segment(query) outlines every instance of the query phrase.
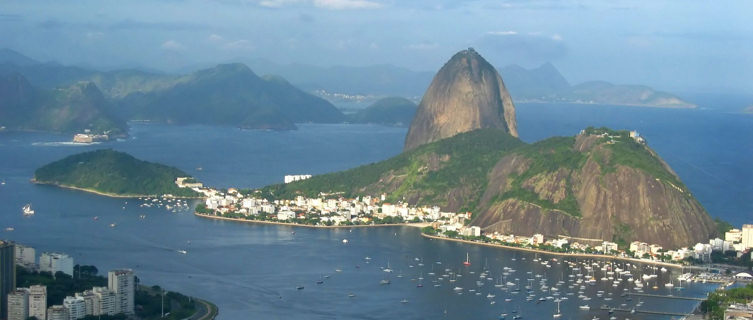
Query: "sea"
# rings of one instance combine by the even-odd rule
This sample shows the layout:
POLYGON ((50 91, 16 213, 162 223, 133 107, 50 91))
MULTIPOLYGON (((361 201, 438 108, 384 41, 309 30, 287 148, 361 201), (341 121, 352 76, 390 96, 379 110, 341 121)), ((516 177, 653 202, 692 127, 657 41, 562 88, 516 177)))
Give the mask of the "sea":
MULTIPOLYGON (((137 157, 178 167, 213 187, 257 187, 281 182, 285 174, 320 174, 384 160, 401 152, 407 129, 372 125, 334 124, 300 124, 298 130, 281 132, 194 125, 182 126, 132 122, 128 139, 92 145, 70 144, 70 136, 44 133, 0 132, 0 232, 0 237, 45 251, 65 252, 73 256, 77 264, 97 265, 102 272, 116 268, 132 268, 143 285, 157 285, 214 302, 220 309, 219 319, 497 319, 504 313, 508 320, 519 314, 524 319, 551 319, 557 308, 554 299, 568 297, 560 302, 561 319, 625 318, 638 319, 671 319, 693 310, 700 302, 677 297, 703 297, 717 286, 709 283, 680 284, 674 279, 682 270, 663 271, 645 266, 616 263, 610 267, 630 270, 635 278, 656 274, 645 283, 644 293, 663 297, 634 295, 634 285, 600 278, 611 276, 600 269, 606 262, 557 258, 552 256, 422 238, 415 227, 392 227, 349 229, 321 229, 215 221, 196 217, 189 210, 175 212, 161 208, 141 206, 142 200, 109 198, 83 192, 29 183, 35 168, 72 154, 106 147, 127 152, 137 157), (587 274, 584 265, 594 265, 595 286, 575 284, 578 273, 587 274), (23 218, 21 207, 30 202, 37 214, 23 218), (657 311, 668 314, 629 313, 618 310, 657 311), (471 266, 461 265, 468 255, 471 266), (578 309, 588 303, 589 311, 578 309), (569 263, 582 267, 576 271, 569 263), (664 287, 669 281, 675 288, 664 287)), ((590 105, 518 104, 517 117, 522 140, 533 142, 553 136, 573 135, 589 125, 635 130, 668 162, 712 216, 721 218, 737 226, 753 221, 753 116, 710 110, 678 110, 590 105)))

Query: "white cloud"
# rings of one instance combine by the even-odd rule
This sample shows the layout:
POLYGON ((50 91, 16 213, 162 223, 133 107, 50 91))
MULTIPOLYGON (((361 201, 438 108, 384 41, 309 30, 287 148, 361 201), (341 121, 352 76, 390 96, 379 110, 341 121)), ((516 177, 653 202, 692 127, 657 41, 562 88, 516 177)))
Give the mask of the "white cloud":
POLYGON ((492 35, 499 35, 503 36, 508 35, 517 35, 518 33, 517 31, 509 30, 507 31, 493 31, 487 32, 487 34, 492 35))
POLYGON ((409 44, 406 48, 413 50, 429 50, 434 49, 438 47, 438 43, 428 42, 422 42, 420 43, 409 44))
POLYGON ((553 34, 551 37, 552 40, 558 41, 562 41, 563 39, 561 35, 557 34, 553 34))
POLYGON ((225 39, 221 36, 216 34, 211 34, 208 38, 209 41, 214 42, 220 42, 224 40, 225 39))
POLYGON ((162 42, 161 48, 166 49, 164 50, 179 51, 185 49, 185 46, 179 42, 175 40, 168 40, 163 43, 162 42))
POLYGON ((382 5, 376 2, 365 0, 314 0, 313 2, 315 6, 321 8, 338 10, 357 9, 373 9, 380 8, 382 5))

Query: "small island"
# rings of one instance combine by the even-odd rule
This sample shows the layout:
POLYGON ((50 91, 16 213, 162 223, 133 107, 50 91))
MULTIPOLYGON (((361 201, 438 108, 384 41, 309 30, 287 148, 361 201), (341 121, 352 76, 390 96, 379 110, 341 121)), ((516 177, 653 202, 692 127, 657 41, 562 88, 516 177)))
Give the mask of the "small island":
POLYGON ((193 198, 201 196, 189 187, 177 184, 177 180, 196 182, 188 174, 176 168, 156 163, 149 162, 137 159, 129 154, 108 149, 92 151, 76 154, 48 164, 36 170, 32 182, 39 184, 45 184, 84 191, 112 197, 136 197, 169 196, 181 198, 193 198))

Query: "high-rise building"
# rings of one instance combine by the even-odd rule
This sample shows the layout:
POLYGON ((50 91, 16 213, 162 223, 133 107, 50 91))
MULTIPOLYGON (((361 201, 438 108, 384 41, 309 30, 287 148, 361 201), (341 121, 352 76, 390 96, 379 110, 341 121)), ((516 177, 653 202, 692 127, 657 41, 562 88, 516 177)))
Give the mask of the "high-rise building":
POLYGON ((63 306, 68 310, 69 320, 75 320, 84 318, 86 315, 86 306, 84 298, 78 297, 66 296, 63 302, 63 306))
POLYGON ((50 320, 69 320, 69 313, 67 308, 62 305, 54 305, 50 307, 49 307, 47 311, 48 317, 45 319, 50 320))
POLYGON ((0 318, 5 319, 7 318, 7 295, 11 292, 15 290, 16 286, 15 251, 15 245, 11 242, 0 240, 0 318))
POLYGON ((742 228, 742 237, 741 242, 745 248, 753 248, 753 224, 744 224, 742 228))
POLYGON ((117 301, 117 294, 113 291, 106 287, 93 287, 92 290, 94 294, 98 298, 99 302, 99 308, 97 309, 98 313, 93 314, 95 315, 114 315, 118 313, 117 301))
POLYGON ((15 254, 16 264, 21 266, 30 267, 36 265, 36 256, 35 249, 31 247, 27 247, 22 245, 16 244, 15 247, 15 254))
POLYGON ((101 309, 99 297, 91 290, 86 290, 81 293, 76 293, 75 296, 84 299, 86 311, 85 314, 88 315, 100 315, 99 311, 100 307, 101 309))
POLYGON ((132 270, 128 269, 112 270, 108 272, 108 288, 116 293, 117 297, 117 303, 116 303, 119 313, 132 314, 134 313, 134 301, 135 291, 134 274, 132 270))
POLYGON ((38 319, 47 319, 47 295, 46 286, 40 285, 32 285, 29 289, 29 317, 35 317, 38 319))
POLYGON ((29 293, 28 289, 24 288, 18 288, 18 289, 8 294, 7 300, 8 310, 7 320, 25 320, 29 318, 29 312, 28 308, 29 300, 29 293))
POLYGON ((60 253, 54 253, 44 252, 40 257, 39 263, 40 271, 49 272, 54 276, 58 272, 62 272, 69 275, 73 276, 74 263, 73 258, 66 254, 60 253))

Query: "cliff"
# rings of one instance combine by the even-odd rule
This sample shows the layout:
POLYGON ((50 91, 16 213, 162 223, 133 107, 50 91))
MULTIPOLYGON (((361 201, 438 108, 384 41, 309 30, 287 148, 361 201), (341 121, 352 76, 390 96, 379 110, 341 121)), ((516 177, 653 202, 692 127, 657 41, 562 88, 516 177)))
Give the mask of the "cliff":
POLYGON ((405 150, 411 150, 423 144, 451 137, 457 134, 483 128, 499 128, 517 137, 517 126, 515 118, 515 108, 511 98, 501 78, 495 68, 473 49, 467 49, 457 53, 443 66, 435 76, 420 103, 405 140, 405 150))

